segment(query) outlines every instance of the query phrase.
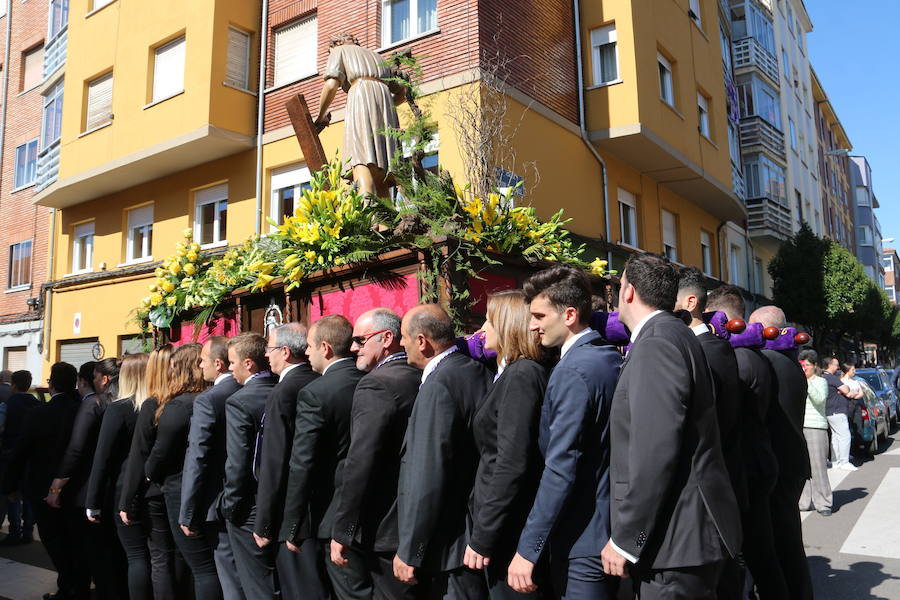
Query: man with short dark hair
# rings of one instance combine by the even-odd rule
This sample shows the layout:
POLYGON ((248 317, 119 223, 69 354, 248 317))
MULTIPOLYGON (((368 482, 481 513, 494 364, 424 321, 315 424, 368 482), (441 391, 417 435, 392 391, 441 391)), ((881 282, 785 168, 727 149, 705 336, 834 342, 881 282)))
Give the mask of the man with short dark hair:
POLYGON ((697 600, 716 599, 719 573, 726 558, 739 553, 741 532, 739 512, 720 447, 713 382, 700 342, 671 311, 674 307, 679 283, 675 269, 666 259, 653 255, 633 255, 627 262, 621 280, 618 317, 632 331, 632 344, 616 388, 611 415, 611 476, 613 491, 611 538, 601 554, 606 572, 619 576, 626 576, 626 563, 630 563, 637 593, 642 600, 677 598, 697 600))
POLYGON ((849 461, 851 438, 849 424, 849 399, 852 390, 841 379, 839 374, 840 364, 836 357, 826 357, 821 360, 822 376, 828 385, 828 395, 826 401, 826 416, 832 436, 831 447, 831 458, 832 468, 850 471, 854 471, 858 469, 849 461))
MULTIPOLYGON (((32 410, 41 404, 32 394, 28 393, 32 380, 31 372, 21 369, 12 374, 11 395, 4 400, 0 399, 0 483, 2 481, 9 459, 16 444, 22 435, 25 421, 32 410)), ((11 501, 4 495, 0 494, 0 525, 7 514, 9 519, 8 535, 0 544, 5 546, 31 542, 33 538, 34 518, 31 503, 28 499, 21 498, 11 501)))
POLYGON ((539 445, 545 464, 533 505, 519 539, 516 552, 508 568, 507 584, 518 593, 531 593, 539 588, 534 566, 549 556, 549 581, 544 584, 553 597, 574 600, 615 598, 615 580, 603 570, 599 555, 609 537, 609 456, 609 417, 615 385, 621 362, 621 355, 588 326, 592 305, 592 290, 586 274, 575 267, 559 265, 532 275, 523 286, 531 314, 530 329, 538 334, 542 347, 561 349, 561 359, 551 373, 546 389, 539 427, 539 445))
MULTIPOLYGON (((298 553, 306 540, 317 539, 319 561, 330 546, 334 511, 339 498, 344 463, 350 443, 350 424, 354 390, 364 373, 356 368, 350 348, 352 343, 352 324, 342 315, 328 315, 315 322, 309 330, 309 344, 306 351, 310 366, 322 376, 301 389, 297 398, 294 433, 289 464, 289 474, 285 496, 284 515, 279 539, 284 539, 289 549, 298 553)), ((344 600, 371 596, 371 585, 348 577, 329 561, 325 563, 337 599, 344 600)))
POLYGON ((422 370, 421 383, 410 416, 402 449, 398 490, 398 546, 393 561, 394 576, 403 583, 429 585, 430 598, 481 599, 486 592, 484 574, 465 567, 463 561, 467 538, 468 509, 479 458, 469 424, 492 379, 488 371, 480 364, 456 351, 456 336, 453 321, 441 307, 435 304, 424 304, 412 308, 404 315, 401 326, 401 342, 409 364, 422 370))

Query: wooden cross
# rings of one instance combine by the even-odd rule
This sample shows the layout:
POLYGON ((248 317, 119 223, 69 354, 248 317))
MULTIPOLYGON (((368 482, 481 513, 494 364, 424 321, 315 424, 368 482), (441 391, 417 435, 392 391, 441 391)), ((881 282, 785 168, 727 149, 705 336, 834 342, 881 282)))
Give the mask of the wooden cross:
POLYGON ((328 162, 318 134, 321 129, 316 127, 309 111, 305 98, 302 94, 298 94, 287 101, 285 105, 292 125, 308 168, 312 172, 317 171, 328 162))

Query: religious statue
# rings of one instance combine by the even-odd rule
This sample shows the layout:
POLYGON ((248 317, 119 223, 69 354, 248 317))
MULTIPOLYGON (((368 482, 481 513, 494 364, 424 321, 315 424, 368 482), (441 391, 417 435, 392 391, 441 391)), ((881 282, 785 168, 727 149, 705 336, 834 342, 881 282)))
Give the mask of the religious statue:
POLYGON ((388 189, 392 182, 390 163, 399 148, 399 140, 385 134, 386 129, 400 127, 396 107, 405 100, 405 87, 389 79, 393 74, 382 57, 373 51, 360 47, 357 38, 348 33, 342 33, 332 38, 317 118, 314 124, 319 131, 330 123, 328 109, 340 88, 347 92, 344 138, 344 159, 352 169, 352 176, 361 194, 388 197, 388 189))

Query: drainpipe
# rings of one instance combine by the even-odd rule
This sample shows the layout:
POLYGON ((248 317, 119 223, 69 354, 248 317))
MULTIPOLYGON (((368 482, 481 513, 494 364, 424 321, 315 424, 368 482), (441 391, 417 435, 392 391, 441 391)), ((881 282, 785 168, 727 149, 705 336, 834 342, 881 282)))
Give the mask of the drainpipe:
POLYGON ((725 248, 723 248, 722 237, 722 231, 728 221, 722 221, 718 227, 716 232, 718 261, 719 265, 719 279, 725 284, 725 271, 723 261, 724 260, 725 248))
POLYGON ((577 73, 577 81, 580 137, 601 167, 601 173, 604 209, 605 232, 607 245, 607 256, 608 268, 612 268, 612 257, 610 229, 607 167, 604 160, 590 141, 586 127, 583 68, 580 10, 580 0, 573 0, 577 73))
POLYGON ((262 0, 262 10, 260 34, 259 69, 257 120, 256 167, 256 206, 255 229, 256 234, 260 234, 262 230, 262 193, 263 181, 262 174, 263 166, 262 162, 263 128, 264 110, 265 100, 264 95, 266 75, 268 32, 268 18, 269 0, 262 0))
MULTIPOLYGON (((42 328, 41 342, 43 355, 46 360, 50 361, 50 345, 46 342, 50 337, 50 326, 52 319, 52 297, 53 289, 49 286, 46 290, 46 298, 43 313, 44 324, 42 328)), ((56 208, 51 208, 51 221, 50 242, 48 260, 48 274, 51 281, 54 279, 57 223, 58 211, 56 208)))
POLYGON ((2 82, 2 100, 0 100, 0 163, 2 163, 4 153, 6 120, 7 114, 7 100, 9 81, 9 64, 11 37, 11 20, 12 0, 6 0, 6 9, 5 40, 3 79, 2 82))

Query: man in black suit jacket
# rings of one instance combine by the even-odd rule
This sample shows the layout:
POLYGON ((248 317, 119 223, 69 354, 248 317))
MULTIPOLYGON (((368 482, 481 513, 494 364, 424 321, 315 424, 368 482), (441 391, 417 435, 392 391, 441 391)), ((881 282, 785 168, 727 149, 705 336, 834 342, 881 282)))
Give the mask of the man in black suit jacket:
POLYGON ((182 476, 181 505, 178 522, 185 536, 192 537, 201 533, 211 540, 217 540, 214 557, 225 600, 241 600, 245 597, 240 584, 225 523, 218 514, 217 506, 224 484, 226 453, 225 409, 226 399, 242 388, 230 373, 227 347, 228 337, 215 335, 204 343, 200 355, 200 366, 205 380, 213 385, 194 399, 193 408, 182 476))
MULTIPOLYGON (((350 443, 350 421, 354 390, 364 373, 356 368, 351 351, 352 325, 341 315, 328 315, 314 323, 310 329, 307 353, 312 368, 322 376, 299 391, 297 403, 295 429, 290 459, 290 468, 281 534, 288 548, 296 552, 300 551, 302 542, 313 537, 319 541, 318 553, 321 558, 330 544, 333 516, 341 488, 343 466, 350 443)), ((335 594, 340 600, 371 596, 371 585, 350 579, 329 561, 325 561, 335 594)))
MULTIPOLYGON (((783 568, 775 549, 775 534, 771 514, 771 496, 777 481, 779 466, 772 445, 768 426, 770 413, 776 392, 775 374, 770 363, 762 354, 759 347, 734 347, 742 393, 741 428, 742 455, 748 495, 746 509, 742 514, 744 537, 742 552, 757 589, 763 598, 784 599, 790 598, 783 568)), ((744 318, 745 306, 741 290, 735 286, 723 285, 711 291, 708 297, 708 310, 722 310, 729 319, 744 318)))
POLYGON ((397 513, 396 508, 401 449, 409 418, 421 381, 421 370, 407 362, 407 356, 401 347, 401 318, 388 308, 376 308, 361 315, 354 324, 351 351, 355 353, 357 368, 367 373, 360 381, 355 391, 351 416, 351 441, 344 467, 342 487, 332 526, 331 561, 357 581, 371 580, 377 596, 390 600, 411 600, 417 597, 418 588, 401 583, 393 575, 392 560, 398 546, 397 513))
POLYGON ((464 567, 464 554, 468 539, 469 503, 479 459, 471 430, 472 419, 492 380, 490 373, 480 364, 456 351, 456 338, 452 321, 445 311, 436 304, 416 306, 406 313, 402 322, 402 344, 410 364, 423 369, 422 380, 408 424, 402 451, 398 493, 398 548, 393 563, 394 574, 402 582, 412 584, 427 578, 431 597, 472 599, 486 597, 486 583, 483 573, 464 567))
MULTIPOLYGON (((13 374, 12 395, 5 399, 0 399, 0 482, 1 484, 10 456, 22 435, 27 417, 33 409, 41 405, 40 401, 27 391, 31 388, 32 377, 30 371, 22 370, 13 374)), ((9 522, 8 535, 0 545, 13 545, 32 541, 34 524, 33 511, 30 501, 26 499, 9 500, 5 495, 0 494, 0 524, 8 514, 9 522)))
POLYGON ((253 526, 255 521, 257 484, 255 466, 256 439, 259 433, 266 400, 277 382, 277 377, 270 372, 266 352, 267 341, 260 335, 247 332, 232 338, 228 343, 228 357, 235 380, 244 386, 226 399, 226 449, 225 478, 220 510, 225 520, 237 571, 244 594, 249 599, 273 598, 276 591, 274 572, 276 552, 274 547, 259 548, 253 537, 253 526))
MULTIPOLYGON (((13 451, 3 487, 3 493, 19 492, 32 503, 40 538, 58 573, 57 582, 59 590, 56 594, 45 594, 45 598, 72 598, 84 577, 75 572, 71 554, 74 541, 66 526, 62 510, 50 507, 45 501, 51 483, 58 472, 59 464, 68 445, 80 401, 75 390, 78 371, 69 363, 57 363, 52 366, 49 381, 51 401, 34 409, 27 418, 22 435, 13 451)), ((71 501, 66 490, 61 501, 71 501)))
POLYGON ((525 282, 524 289, 531 313, 531 329, 537 332, 543 347, 560 348, 561 359, 550 375, 541 411, 539 445, 545 464, 536 495, 507 574, 508 586, 520 593, 534 592, 536 588, 534 569, 540 558, 549 554, 550 589, 554 598, 606 600, 615 597, 616 581, 604 574, 599 555, 609 536, 609 414, 621 359, 619 352, 589 327, 592 294, 589 280, 584 272, 574 267, 561 265, 537 273, 525 282))
MULTIPOLYGON (((320 376, 310 368, 306 355, 308 345, 306 325, 294 322, 279 326, 269 333, 267 353, 271 370, 281 378, 267 400, 261 434, 257 441, 258 476, 257 511, 254 527, 254 538, 259 547, 266 547, 279 532, 289 471, 289 460, 295 425, 297 398, 300 390, 320 376)), ((315 539, 310 538, 300 554, 292 552, 283 544, 276 544, 276 571, 283 599, 325 600, 328 594, 328 582, 319 566, 321 562, 315 539)))
MULTIPOLYGON (((805 482, 811 477, 810 461, 803 430, 807 390, 807 381, 799 362, 798 351, 794 349, 782 351, 763 349, 762 353, 771 364, 775 377, 775 401, 770 409, 768 425, 772 446, 779 463, 778 477, 771 498, 771 514, 773 530, 775 534, 775 549, 782 564, 785 578, 792 600, 811 600, 813 596, 810 572, 802 538, 802 526, 797 508, 805 482)), ((760 323, 765 327, 775 327, 780 330, 786 328, 786 319, 783 311, 775 306, 766 306, 754 311, 749 318, 750 323, 760 323)))
POLYGON ((675 268, 664 258, 652 255, 633 255, 625 265, 619 296, 620 320, 631 330, 633 344, 623 364, 611 411, 611 475, 613 490, 611 538, 601 555, 608 574, 624 576, 627 562, 632 563, 631 572, 641 600, 661 598, 715 599, 719 572, 727 556, 738 556, 741 534, 739 512, 721 450, 712 377, 699 341, 671 311, 674 307, 678 284, 675 268))

